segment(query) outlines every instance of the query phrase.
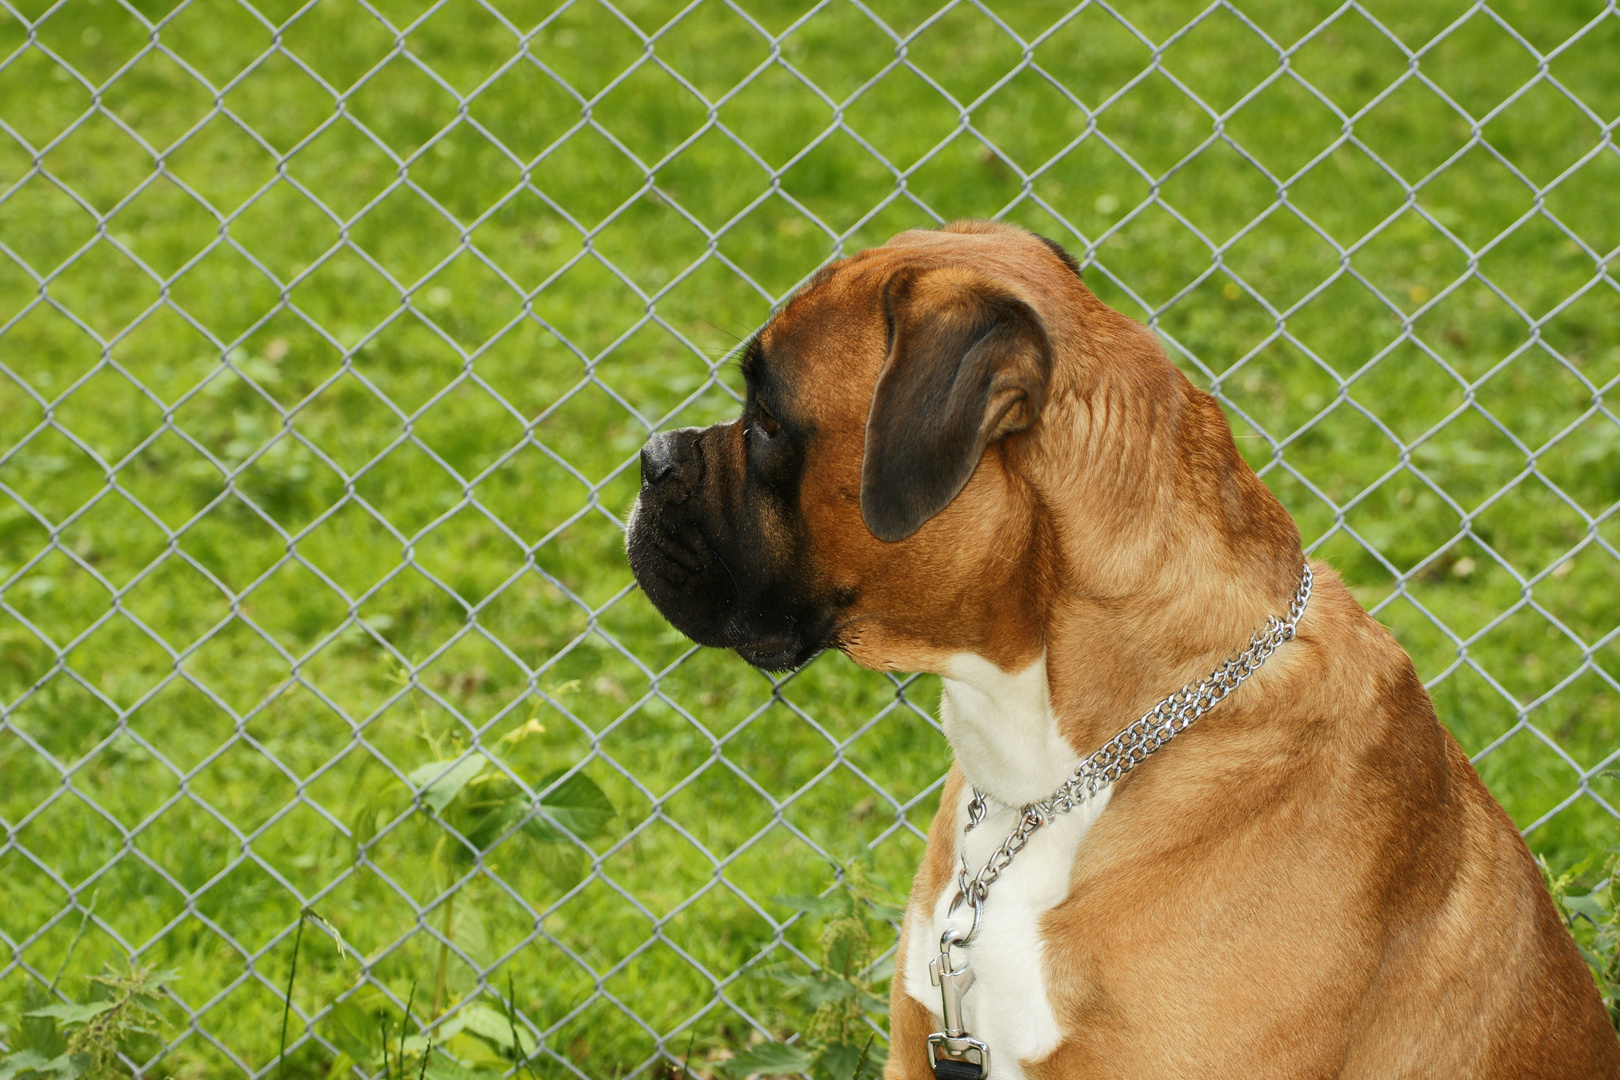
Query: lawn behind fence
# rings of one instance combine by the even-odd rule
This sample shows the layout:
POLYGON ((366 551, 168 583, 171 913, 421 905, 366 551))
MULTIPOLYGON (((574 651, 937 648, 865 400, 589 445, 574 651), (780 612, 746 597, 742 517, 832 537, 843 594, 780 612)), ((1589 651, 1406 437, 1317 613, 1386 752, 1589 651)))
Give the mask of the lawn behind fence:
MULTIPOLYGON (((414 984, 418 1020, 507 987, 553 1053, 591 1076, 623 1076, 657 1052, 740 1046, 759 1021, 786 1033, 799 1015, 761 968, 815 956, 815 927, 774 897, 826 889, 840 861, 875 843, 877 871, 903 894, 949 753, 931 722, 936 681, 896 682, 827 656, 778 688, 730 654, 691 650, 632 588, 619 525, 639 483, 634 454, 653 427, 707 424, 736 411, 735 346, 823 259, 951 218, 1000 216, 1067 244, 1104 300, 1154 325, 1189 376, 1224 395, 1241 448, 1327 558, 1413 655, 1447 726, 1474 755, 1488 784, 1539 852, 1561 867, 1616 842, 1610 813, 1577 789, 1620 745, 1618 541, 1620 290, 1598 271, 1620 244, 1620 154, 1599 142, 1620 113, 1620 16, 1611 15, 1550 61, 1546 80, 1504 105, 1538 70, 1534 56, 1483 12, 1422 54, 1418 81, 1400 47, 1352 11, 1289 54, 1290 78, 1258 31, 1291 48, 1336 6, 1275 0, 1215 12, 1153 58, 1153 49, 1096 4, 1058 26, 1068 3, 992 4, 1046 74, 1018 67, 1023 48, 968 3, 950 9, 895 56, 895 40, 933 16, 932 3, 706 3, 592 2, 344 0, 189 3, 25 0, 0 29, 0 630, 0 1022, 16 1026, 31 971, 51 979, 94 897, 94 920, 62 973, 64 989, 128 953, 179 973, 162 1075, 217 1077, 274 1063, 299 911, 307 902, 328 924, 306 928, 292 1001, 308 1015, 344 999, 315 1029, 340 1048, 356 1018, 397 1017, 414 984), (578 887, 557 837, 515 832, 475 864, 438 823, 409 808, 406 774, 479 744, 531 787, 579 765, 617 811, 589 843, 606 858, 578 887)), ((1553 51, 1603 9, 1602 4, 1521 0, 1493 8, 1536 50, 1553 51)), ((1404 0, 1363 5, 1414 50, 1445 30, 1466 5, 1404 0)), ((1142 36, 1163 44, 1203 8, 1183 2, 1119 5, 1142 36)), ((306 1040, 287 1060, 288 1076, 326 1076, 334 1055, 306 1040)), ((492 1044, 465 1033, 445 1045, 473 1061, 492 1044)), ((1620 783, 1597 776, 1590 790, 1615 803, 1620 783)), ((509 785, 490 774, 458 799, 509 785)))

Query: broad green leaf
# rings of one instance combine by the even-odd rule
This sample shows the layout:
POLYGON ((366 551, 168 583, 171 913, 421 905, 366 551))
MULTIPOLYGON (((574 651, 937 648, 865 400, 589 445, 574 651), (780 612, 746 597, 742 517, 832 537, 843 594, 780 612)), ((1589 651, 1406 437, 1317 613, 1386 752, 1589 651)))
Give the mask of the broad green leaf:
POLYGON ((443 761, 433 762, 420 766, 409 773, 407 779, 418 792, 422 801, 433 813, 438 814, 471 782, 482 774, 489 762, 481 752, 475 752, 453 766, 443 761))
POLYGON ((818 1056, 814 1075, 831 1080, 871 1080, 881 1074, 884 1060, 881 1049, 875 1038, 870 1036, 859 1045, 839 1043, 826 1046, 818 1056))
POLYGON ((28 1012, 28 1016, 53 1018, 62 1024, 67 1025, 83 1023, 115 1007, 112 1001, 99 1001, 85 1004, 67 1003, 50 1005, 28 1012))
POLYGON ((364 786, 356 785, 358 789, 350 800, 359 807, 350 818, 349 825, 356 852, 376 837, 383 817, 392 817, 402 805, 401 794, 391 775, 380 775, 364 786))
POLYGON ((493 1067, 498 1071, 504 1071, 508 1064, 509 1059, 502 1051, 469 1030, 463 1030, 458 1036, 439 1045, 438 1049, 467 1069, 474 1071, 493 1067))
POLYGON ((1600 921, 1608 917, 1610 913, 1599 894, 1593 893, 1579 896, 1565 895, 1562 902, 1565 908, 1573 914, 1584 916, 1596 922, 1600 921))
POLYGON ((716 1069, 729 1076, 740 1077, 756 1074, 771 1076, 783 1076, 807 1072, 812 1066, 812 1060, 803 1048, 779 1043, 766 1043, 737 1055, 729 1060, 717 1064, 716 1069))
POLYGON ((32 1050, 23 1050, 0 1059, 0 1080, 11 1080, 15 1078, 45 1072, 49 1069, 50 1061, 42 1055, 32 1050))
POLYGON ((545 816, 537 810, 534 814, 527 818, 521 827, 521 832, 528 838, 541 844, 552 845, 569 844, 568 837, 545 816))
POLYGON ((816 975, 806 975, 783 971, 774 973, 772 977, 802 996, 804 1001, 813 1008, 831 1002, 843 1001, 855 996, 859 991, 859 987, 851 981, 830 974, 816 975))
POLYGON ((490 959, 487 928, 482 907, 476 903, 460 904, 455 911, 453 919, 453 938, 458 949, 465 953, 479 966, 486 966, 490 959))
POLYGON ((521 1023, 515 1026, 509 1016, 484 1004, 474 1004, 466 1007, 457 1015, 463 1020, 464 1029, 484 1039, 509 1052, 514 1048, 513 1036, 515 1030, 520 1053, 524 1056, 532 1054, 536 1048, 536 1042, 532 1034, 521 1023))
POLYGON ((148 996, 158 996, 165 992, 168 986, 180 979, 180 969, 161 969, 149 972, 144 978, 138 992, 142 993, 148 996))
POLYGON ((88 1054, 69 1055, 65 1053, 49 1059, 33 1050, 22 1050, 0 1060, 0 1080, 33 1080, 37 1078, 48 1078, 52 1080, 79 1080, 89 1063, 88 1054))
POLYGON ((356 1061, 368 1063, 379 1058, 380 1054, 376 1044, 380 1037, 378 1027, 371 1014, 351 999, 336 1003, 330 1015, 331 1027, 330 1038, 345 1053, 356 1061))
MULTIPOLYGON (((589 839, 597 835, 616 814, 616 810, 604 792, 584 773, 575 773, 542 796, 535 805, 534 815, 525 826, 525 832, 539 840, 553 842, 567 839, 561 829, 581 839, 589 839)), ((547 775, 538 785, 543 791, 559 781, 567 770, 561 770, 547 775)))
POLYGON ((535 853, 536 860, 543 873, 560 889, 565 891, 574 887, 584 876, 585 861, 581 852, 571 845, 566 846, 548 842, 540 846, 535 853))
MULTIPOLYGON (((67 1043, 54 1020, 48 1017, 29 1015, 26 1010, 19 1020, 16 1033, 7 1036, 12 1051, 32 1050, 49 1061, 66 1053, 67 1043)), ((22 1006, 25 1010, 41 1007, 52 1002, 44 987, 37 983, 29 982, 23 996, 22 1006)))
POLYGON ((426 1067, 425 1076, 431 1080, 496 1080, 501 1074, 491 1070, 466 1068, 435 1050, 432 1060, 426 1067))
POLYGON ((507 798, 500 800, 491 800, 469 814, 469 821, 457 825, 465 837, 479 852, 486 852, 512 827, 527 810, 527 800, 519 793, 514 793, 507 798))
POLYGON ((846 912, 852 907, 853 899, 845 892, 835 892, 825 895, 777 895, 770 898, 774 902, 812 916, 823 917, 846 912))
POLYGON ((463 1030, 464 1020, 461 1014, 457 1014, 439 1025, 431 1033, 431 1041, 436 1045, 441 1046, 463 1030))
POLYGON ((902 921, 904 916, 904 908, 872 901, 869 907, 871 916, 882 921, 897 923, 902 921))

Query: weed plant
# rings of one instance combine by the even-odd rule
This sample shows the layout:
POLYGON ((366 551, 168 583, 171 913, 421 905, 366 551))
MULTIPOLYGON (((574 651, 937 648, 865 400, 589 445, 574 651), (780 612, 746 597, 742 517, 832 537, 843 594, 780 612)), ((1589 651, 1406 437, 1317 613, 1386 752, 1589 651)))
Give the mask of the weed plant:
MULTIPOLYGON (((1614 818, 1578 786, 1620 746, 1620 639, 1615 639, 1620 442, 1611 389, 1620 373, 1620 292, 1599 271, 1620 245, 1620 154, 1599 145, 1620 113, 1620 17, 1610 14, 1539 69, 1518 39, 1549 53, 1604 10, 1599 0, 1509 0, 1480 11, 1423 54, 1419 80, 1401 48, 1356 10, 1293 50, 1282 78, 1273 48, 1224 8, 1170 41, 1204 2, 1116 4, 1160 53, 1093 4, 1033 45, 1034 69, 974 5, 951 7, 906 46, 907 69, 863 5, 785 0, 685 1, 418 0, 17 1, 0 29, 0 507, 0 1013, 9 1052, 95 893, 100 899, 57 990, 116 963, 171 969, 158 1074, 195 1077, 417 1068, 433 1031, 444 1067, 507 1068, 529 1052, 535 1076, 628 1076, 690 1044, 695 1062, 796 1030, 805 1015, 779 977, 817 978, 823 919, 777 898, 813 892, 862 850, 897 883, 917 864, 948 751, 931 721, 938 684, 862 672, 836 655, 776 682, 722 653, 692 650, 632 588, 618 523, 636 493, 635 452, 654 425, 704 424, 734 412, 737 374, 724 358, 822 260, 949 217, 1001 215, 1070 246, 1102 299, 1155 326, 1177 364, 1229 401, 1239 443, 1315 545, 1412 654, 1442 717, 1515 820, 1558 875, 1614 843, 1614 818), (595 100, 583 126, 580 101, 522 53, 595 100), (517 1020, 503 1048, 492 1016, 517 1020)), ((1415 48, 1469 10, 1461 0, 1370 0, 1359 6, 1415 48)), ((1244 0, 1243 17, 1285 47, 1340 7, 1335 0, 1244 0)), ((1067 0, 990 5, 1030 40, 1069 12, 1067 0)), ((870 9, 901 34, 924 26, 936 4, 899 0, 870 9)), ((1594 775, 1589 790, 1615 804, 1620 782, 1594 775)))
POLYGON ((1543 858, 1540 862, 1545 881, 1590 968, 1614 1026, 1620 1032, 1620 847, 1592 853, 1568 870, 1556 874, 1543 858))
POLYGON ((794 1027, 798 1042, 765 1042, 720 1059, 713 1070, 726 1078, 806 1075, 816 1080, 869 1080, 880 1075, 888 1054, 886 1045, 878 1041, 879 1022, 887 1018, 888 1000, 877 991, 891 977, 893 965, 885 953, 903 913, 903 903, 873 871, 869 853, 846 864, 840 881, 827 893, 782 897, 776 900, 821 923, 818 964, 814 973, 805 974, 788 965, 763 969, 784 987, 783 997, 799 1022, 794 1027))
POLYGON ((0 1080, 110 1080, 123 1074, 123 1060, 146 1060, 160 1037, 163 1018, 156 1005, 166 997, 166 987, 176 979, 176 971, 160 971, 151 966, 108 967, 103 974, 87 978, 88 999, 82 1002, 56 993, 63 973, 94 908, 93 900, 51 984, 31 983, 25 990, 22 1012, 15 1032, 6 1032, 10 1052, 0 1058, 0 1080))

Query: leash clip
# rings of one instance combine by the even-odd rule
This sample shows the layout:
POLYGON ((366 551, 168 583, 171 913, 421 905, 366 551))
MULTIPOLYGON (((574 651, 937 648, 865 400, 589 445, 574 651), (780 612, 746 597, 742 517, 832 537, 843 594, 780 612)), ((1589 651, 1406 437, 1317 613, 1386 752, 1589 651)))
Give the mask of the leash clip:
POLYGON ((961 1006, 962 998, 974 982, 975 975, 966 961, 959 969, 952 966, 950 948, 965 941, 959 930, 950 927, 941 936, 939 957, 929 962, 930 983, 940 987, 945 1030, 928 1035, 927 1045, 930 1064, 936 1080, 986 1080, 990 1067, 990 1052, 986 1043, 968 1034, 963 1023, 961 1006))

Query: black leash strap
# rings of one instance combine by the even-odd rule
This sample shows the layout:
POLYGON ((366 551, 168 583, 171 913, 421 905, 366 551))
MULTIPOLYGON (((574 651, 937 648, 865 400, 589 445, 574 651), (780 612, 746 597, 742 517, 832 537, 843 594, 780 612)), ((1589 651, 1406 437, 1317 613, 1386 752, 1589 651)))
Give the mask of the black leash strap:
POLYGON ((934 1062, 934 1075, 937 1080, 984 1080, 985 1073, 981 1066, 973 1063, 945 1058, 936 1058, 934 1062))

